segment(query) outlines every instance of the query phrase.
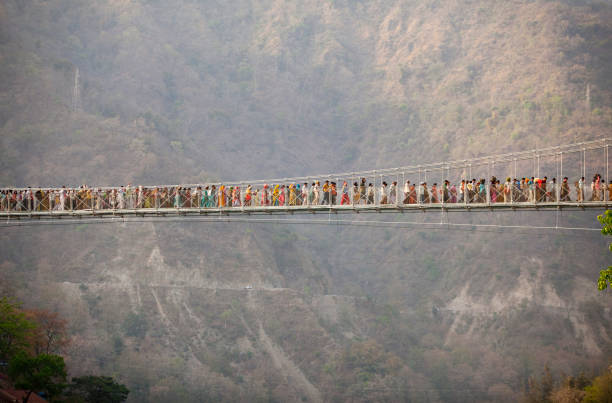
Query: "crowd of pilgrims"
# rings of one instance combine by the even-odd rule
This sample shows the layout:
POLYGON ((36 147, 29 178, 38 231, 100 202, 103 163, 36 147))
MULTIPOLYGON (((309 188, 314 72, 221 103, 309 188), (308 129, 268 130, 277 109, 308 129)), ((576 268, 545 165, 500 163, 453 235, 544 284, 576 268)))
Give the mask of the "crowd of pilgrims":
POLYGON ((583 177, 571 184, 565 176, 559 184, 554 177, 550 182, 547 177, 514 179, 508 178, 502 182, 493 176, 488 183, 483 179, 462 180, 457 185, 445 180, 439 185, 434 182, 430 187, 425 181, 417 185, 406 180, 401 189, 397 182, 383 182, 378 189, 364 178, 350 185, 345 180, 339 188, 335 182, 327 180, 323 182, 264 185, 257 187, 249 185, 245 187, 220 185, 160 187, 126 186, 111 188, 91 188, 85 185, 75 188, 54 188, 0 189, 0 211, 48 211, 159 208, 214 208, 268 206, 364 205, 452 203, 513 203, 576 202, 612 200, 612 180, 607 186, 600 175, 596 173, 590 185, 589 197, 585 201, 585 181, 583 177))

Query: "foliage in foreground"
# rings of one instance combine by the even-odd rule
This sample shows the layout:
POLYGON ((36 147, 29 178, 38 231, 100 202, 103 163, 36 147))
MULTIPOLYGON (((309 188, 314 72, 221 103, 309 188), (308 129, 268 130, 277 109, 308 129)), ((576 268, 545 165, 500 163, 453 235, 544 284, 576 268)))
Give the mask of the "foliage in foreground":
POLYGON ((66 384, 67 371, 63 357, 55 353, 61 351, 69 341, 66 330, 66 322, 55 313, 46 311, 26 311, 21 309, 19 305, 5 297, 0 299, 0 359, 8 363, 8 375, 15 387, 27 391, 22 403, 27 403, 32 393, 41 394, 51 401, 88 402, 101 403, 117 403, 126 401, 129 391, 125 386, 116 382, 111 377, 101 376, 86 376, 73 378, 71 384, 66 384))
POLYGON ((84 376, 73 378, 67 394, 71 397, 76 397, 80 398, 85 402, 93 402, 106 403, 123 402, 128 398, 129 391, 125 386, 116 382, 113 378, 105 376, 84 376))
POLYGON ((52 399, 61 394, 66 385, 64 383, 66 379, 66 369, 63 357, 44 353, 36 356, 29 356, 25 351, 20 351, 11 359, 8 370, 8 375, 13 381, 16 388, 29 391, 24 401, 27 402, 32 392, 44 393, 45 396, 52 399))
POLYGON ((529 388, 524 397, 524 403, 541 403, 545 402, 550 403, 593 403, 612 402, 612 365, 603 373, 591 380, 582 373, 576 377, 572 376, 565 377, 557 386, 550 371, 547 366, 540 380, 531 379, 529 383, 529 388))
MULTIPOLYGON (((604 214, 598 216, 598 220, 603 226, 602 230, 602 234, 609 236, 612 235, 612 210, 607 210, 604 214)), ((600 275, 598 281, 598 290, 600 291, 604 290, 611 284, 612 280, 612 266, 608 266, 608 268, 600 271, 600 275)), ((609 246, 610 251, 612 251, 612 242, 609 246)))

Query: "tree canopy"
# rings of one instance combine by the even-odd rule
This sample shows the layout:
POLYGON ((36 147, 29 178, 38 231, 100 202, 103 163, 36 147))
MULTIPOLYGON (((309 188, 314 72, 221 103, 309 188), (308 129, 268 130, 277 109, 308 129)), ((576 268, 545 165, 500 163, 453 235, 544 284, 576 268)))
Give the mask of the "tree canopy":
POLYGON ((129 391, 124 385, 118 383, 112 378, 104 376, 85 376, 73 378, 71 385, 66 385, 67 371, 63 357, 54 353, 60 352, 68 343, 67 322, 56 313, 44 310, 25 311, 15 302, 4 297, 0 299, 0 359, 8 363, 8 375, 16 388, 28 391, 22 402, 27 403, 32 393, 40 393, 49 399, 68 397, 75 398, 79 401, 107 403, 121 402, 127 399, 129 391), (68 386, 68 394, 63 393, 68 386))
POLYGON ((25 312, 21 310, 17 304, 12 302, 5 296, 0 299, 0 360, 7 361, 17 352, 26 348, 29 346, 29 336, 36 326, 33 322, 28 319, 25 312))
POLYGON ((95 403, 116 403, 125 401, 128 397, 129 391, 125 386, 116 382, 112 377, 104 376, 83 376, 81 377, 73 378, 70 387, 70 394, 82 397, 86 402, 95 403))
POLYGON ((60 394, 65 387, 66 371, 64 360, 61 356, 49 354, 42 354, 32 357, 22 351, 15 355, 9 364, 8 373, 17 388, 23 389, 29 391, 23 403, 26 403, 29 397, 32 392, 44 392, 46 396, 51 398, 60 394))

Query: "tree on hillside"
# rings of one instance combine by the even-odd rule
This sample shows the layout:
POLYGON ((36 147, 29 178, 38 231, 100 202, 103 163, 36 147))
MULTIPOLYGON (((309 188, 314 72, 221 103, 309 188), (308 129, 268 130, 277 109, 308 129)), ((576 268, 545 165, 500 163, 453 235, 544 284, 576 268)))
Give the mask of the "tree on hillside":
POLYGON ((67 332, 67 321, 61 318, 58 313, 42 310, 26 311, 26 315, 37 325, 31 335, 31 344, 35 354, 56 354, 61 352, 64 347, 69 343, 69 338, 67 332))
POLYGON ((36 327, 34 323, 28 319, 25 313, 19 308, 17 304, 12 303, 8 298, 4 297, 0 299, 0 360, 7 361, 18 352, 30 346, 29 337, 31 333, 36 327))
POLYGON ((612 366, 607 372, 595 378, 590 386, 587 386, 585 389, 586 394, 584 398, 583 402, 588 403, 604 402, 608 402, 612 401, 612 366))
MULTIPOLYGON (((603 227, 601 232, 605 235, 612 236, 612 210, 608 210, 603 214, 598 216, 599 221, 603 227)), ((612 266, 608 266, 608 268, 600 271, 600 275, 598 281, 598 290, 600 291, 604 290, 609 286, 612 281, 612 266)), ((609 246, 610 251, 612 251, 612 242, 609 246)))
POLYGON ((69 384, 69 396, 77 396, 81 398, 86 402, 95 403, 117 403, 125 401, 128 397, 129 391, 124 385, 116 382, 113 378, 105 376, 84 376, 73 378, 70 386, 69 384))
POLYGON ((48 398, 52 398, 61 394, 66 385, 64 383, 66 379, 66 370, 63 357, 57 355, 47 354, 41 354, 32 358, 22 351, 18 353, 11 359, 8 369, 8 374, 16 387, 27 391, 27 395, 24 399, 23 403, 27 403, 32 392, 43 392, 48 398))

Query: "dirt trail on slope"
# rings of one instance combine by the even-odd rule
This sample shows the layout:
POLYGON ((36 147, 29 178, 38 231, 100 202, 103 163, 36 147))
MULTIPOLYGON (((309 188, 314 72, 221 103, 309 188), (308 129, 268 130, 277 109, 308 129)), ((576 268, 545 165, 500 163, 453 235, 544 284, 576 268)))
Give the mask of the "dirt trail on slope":
POLYGON ((285 354, 281 348, 275 345, 265 331, 261 322, 259 325, 259 340, 262 342, 263 346, 272 358, 274 365, 285 373, 288 380, 304 392, 310 401, 315 402, 322 402, 323 400, 319 391, 306 377, 296 364, 285 354))

